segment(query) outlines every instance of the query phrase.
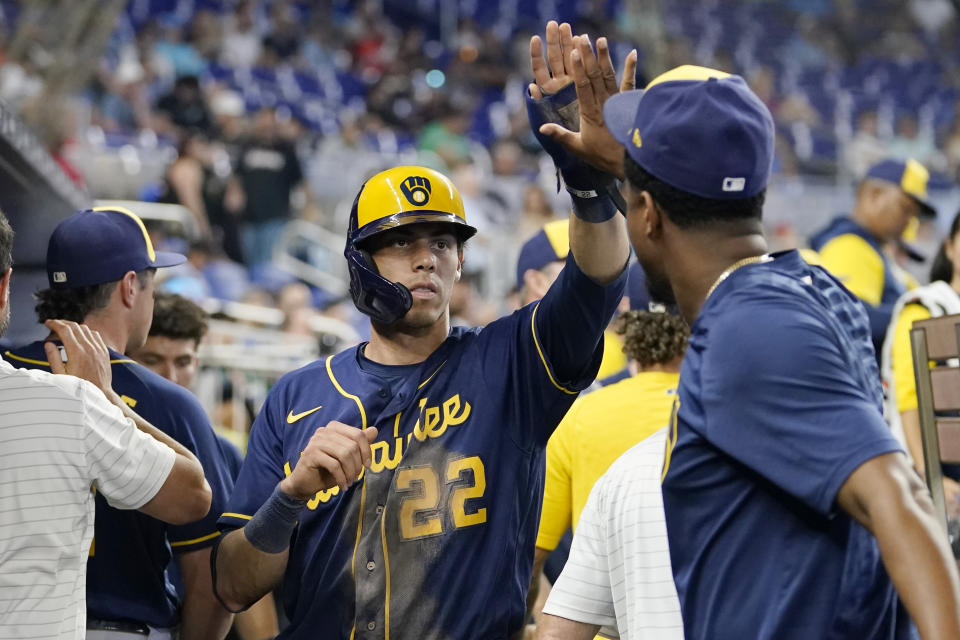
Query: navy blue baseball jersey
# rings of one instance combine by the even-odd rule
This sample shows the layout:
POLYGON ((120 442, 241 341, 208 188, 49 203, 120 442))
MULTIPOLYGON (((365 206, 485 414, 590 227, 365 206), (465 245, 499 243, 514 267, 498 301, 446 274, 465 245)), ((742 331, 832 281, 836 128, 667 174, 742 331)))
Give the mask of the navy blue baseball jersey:
POLYGON ((795 640, 826 639, 890 640, 910 637, 912 626, 883 567, 875 538, 836 505, 837 494, 851 473, 870 458, 901 450, 883 419, 879 378, 868 319, 860 302, 823 269, 807 265, 795 250, 736 270, 707 298, 693 327, 683 367, 665 461, 663 494, 672 563, 688 640, 758 639, 795 640))
MULTIPOLYGON (((96 504, 94 538, 87 564, 87 618, 111 620, 127 619, 162 628, 171 627, 178 623, 180 602, 166 572, 172 553, 183 553, 211 546, 219 535, 216 521, 225 504, 233 485, 213 430, 203 409, 191 393, 111 349, 112 387, 135 412, 193 452, 200 461, 213 494, 211 508, 205 518, 186 525, 172 526, 137 511, 120 510, 110 507, 102 496, 97 495, 96 504)), ((4 359, 17 367, 50 369, 42 341, 5 352, 4 359)))
POLYGON ((542 491, 545 442, 580 391, 593 381, 602 356, 602 334, 622 294, 625 276, 604 288, 595 284, 570 259, 546 297, 481 329, 454 328, 444 343, 422 363, 405 366, 382 366, 364 358, 362 344, 287 375, 272 389, 254 425, 245 462, 222 524, 230 528, 244 525, 294 466, 315 430, 333 420, 360 427, 376 426, 380 431, 372 447, 372 465, 346 493, 337 487, 317 493, 307 504, 293 536, 283 587, 284 608, 292 624, 279 637, 340 640, 347 638, 505 638, 522 628, 542 491))

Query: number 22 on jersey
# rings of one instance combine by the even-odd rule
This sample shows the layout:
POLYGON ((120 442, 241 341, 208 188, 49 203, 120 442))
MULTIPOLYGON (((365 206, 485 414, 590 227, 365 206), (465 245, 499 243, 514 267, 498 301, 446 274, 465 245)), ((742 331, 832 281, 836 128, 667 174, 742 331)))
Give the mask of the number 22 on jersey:
POLYGON ((467 500, 482 498, 486 489, 485 471, 481 459, 477 456, 449 459, 442 476, 429 465, 400 468, 396 473, 396 490, 403 495, 401 500, 399 514, 400 534, 403 539, 410 540, 443 533, 443 520, 440 508, 448 509, 455 529, 481 524, 487 521, 486 507, 472 507, 466 504, 467 500), (447 505, 440 505, 441 485, 454 485, 447 505))

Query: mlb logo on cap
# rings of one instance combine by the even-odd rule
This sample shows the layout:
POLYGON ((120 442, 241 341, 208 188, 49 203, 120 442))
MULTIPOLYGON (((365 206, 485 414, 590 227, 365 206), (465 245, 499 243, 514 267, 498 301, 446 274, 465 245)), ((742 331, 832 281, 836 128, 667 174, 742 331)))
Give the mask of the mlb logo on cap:
POLYGON ((723 181, 722 189, 726 192, 740 192, 744 190, 746 185, 746 179, 742 177, 736 178, 726 177, 723 181))
POLYGON ((48 280, 51 287, 61 289, 95 285, 120 280, 127 272, 172 266, 186 262, 186 257, 181 254, 155 251, 142 220, 131 211, 118 207, 100 207, 78 212, 60 222, 54 230, 48 242, 47 259, 48 280))

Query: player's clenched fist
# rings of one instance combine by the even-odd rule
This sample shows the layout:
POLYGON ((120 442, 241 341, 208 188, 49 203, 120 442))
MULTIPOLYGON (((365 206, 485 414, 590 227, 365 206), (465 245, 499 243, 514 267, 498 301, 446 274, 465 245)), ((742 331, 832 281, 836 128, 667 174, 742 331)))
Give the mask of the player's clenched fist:
POLYGON ((316 430, 303 451, 291 474, 281 482, 280 489, 289 496, 303 500, 312 498, 317 492, 339 486, 341 490, 345 490, 356 481, 363 468, 371 464, 371 443, 377 438, 377 429, 373 427, 361 429, 332 420, 327 425, 316 430))

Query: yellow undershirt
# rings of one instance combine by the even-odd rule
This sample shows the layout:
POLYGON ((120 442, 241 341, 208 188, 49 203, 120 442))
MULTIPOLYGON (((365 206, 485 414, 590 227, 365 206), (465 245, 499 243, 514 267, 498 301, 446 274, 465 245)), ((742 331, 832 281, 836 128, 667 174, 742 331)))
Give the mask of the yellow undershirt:
POLYGON ((931 313, 924 305, 914 303, 904 307, 895 325, 891 354, 891 362, 898 412, 918 409, 912 352, 910 338, 910 331, 915 321, 931 318, 931 313))
POLYGON ((679 379, 679 373, 642 372, 637 375, 584 396, 575 402, 548 442, 546 453, 546 477, 540 526, 536 546, 548 550, 553 550, 568 527, 575 528, 590 491, 596 481, 618 457, 628 449, 668 423, 679 379))

